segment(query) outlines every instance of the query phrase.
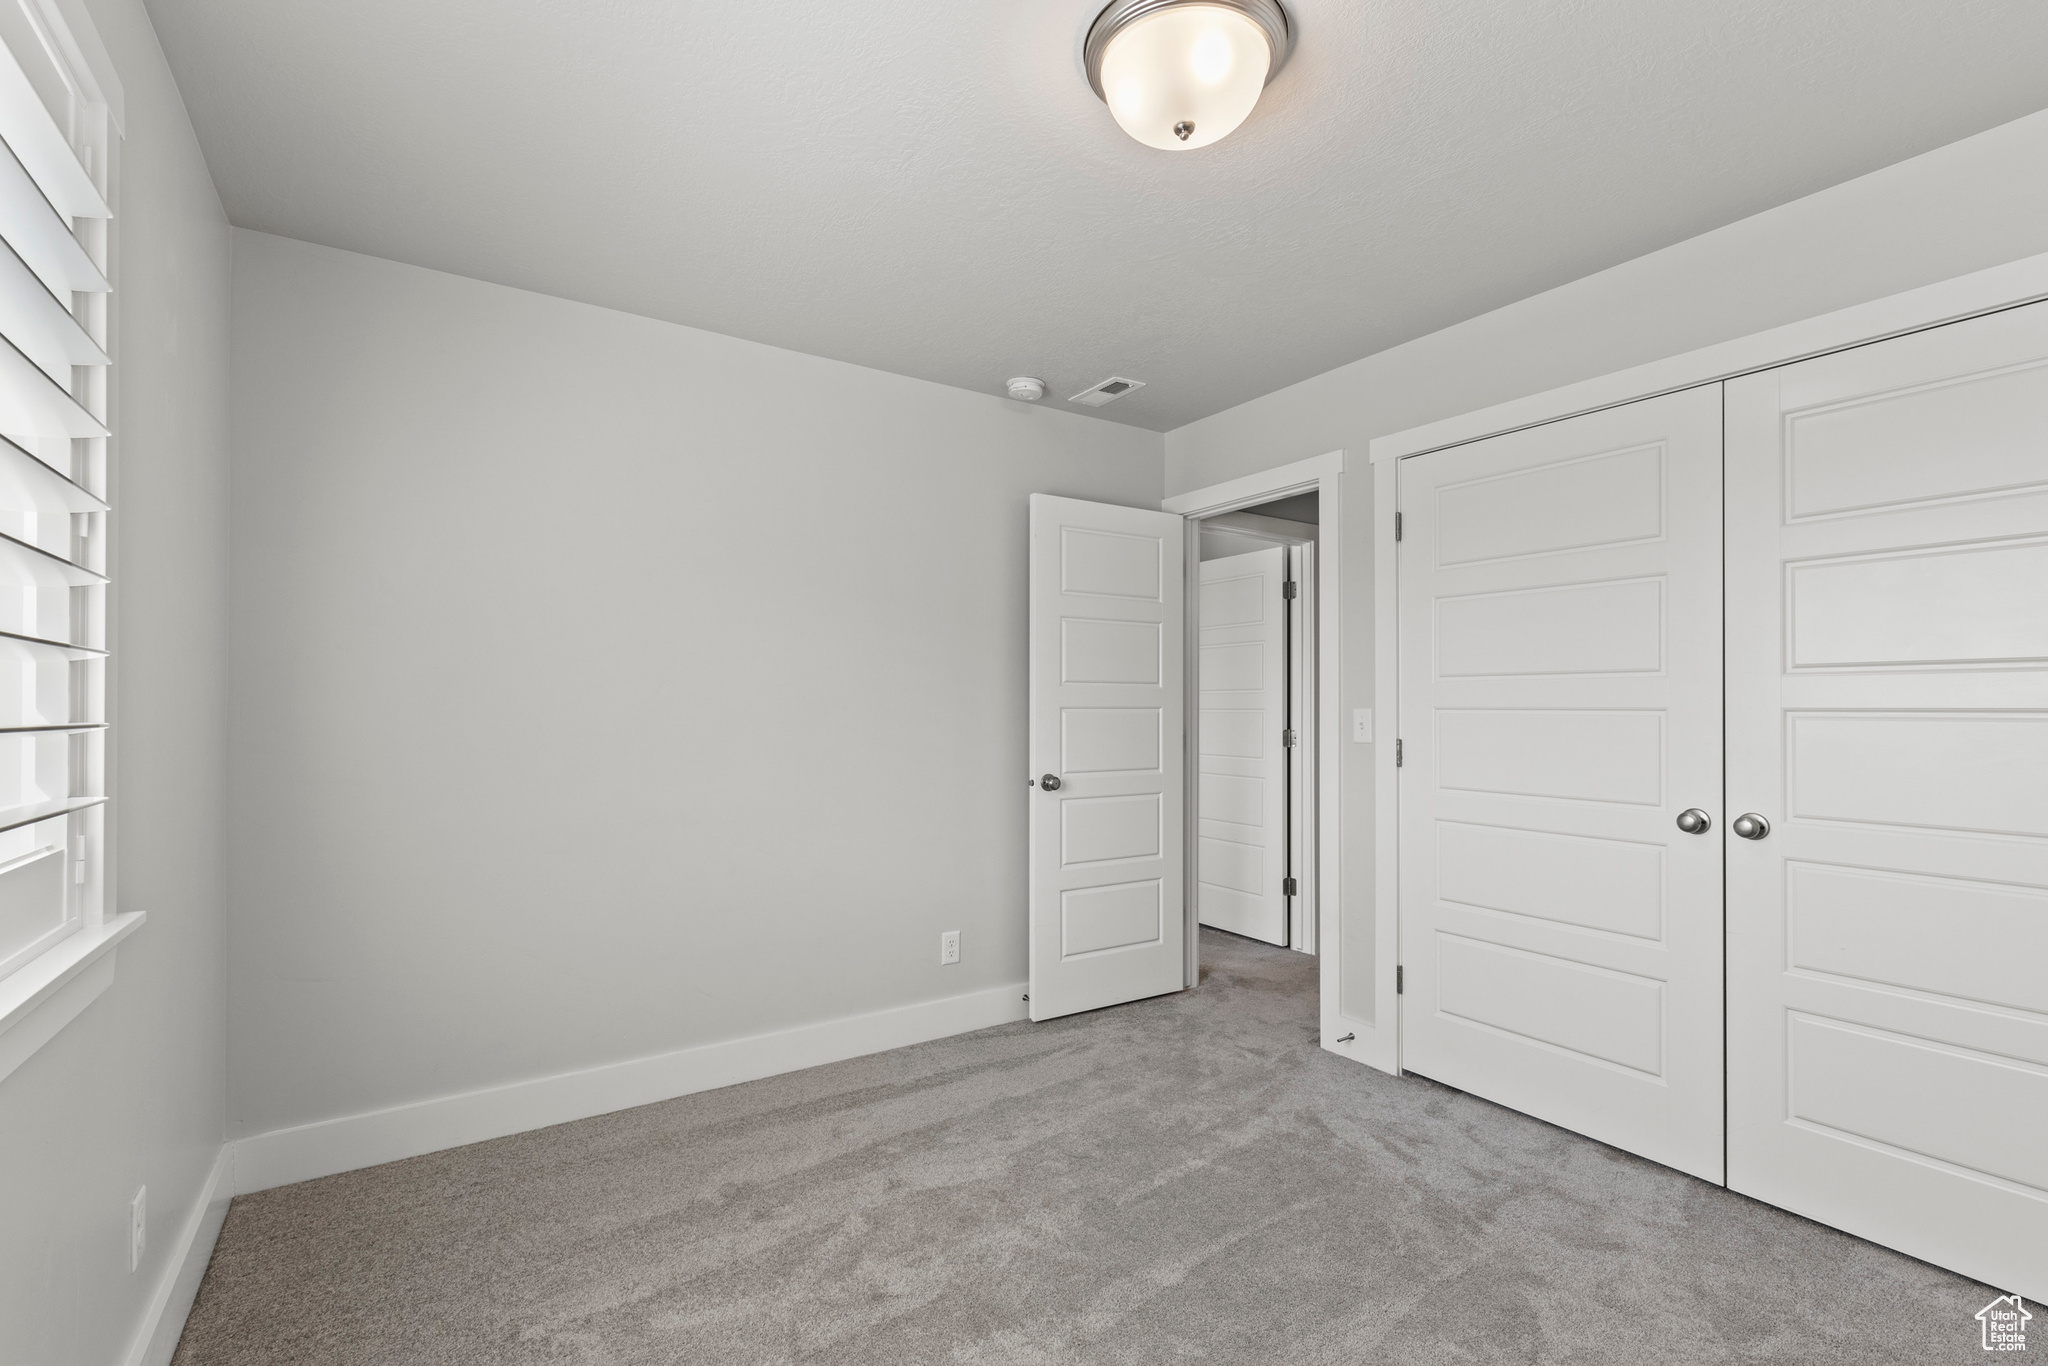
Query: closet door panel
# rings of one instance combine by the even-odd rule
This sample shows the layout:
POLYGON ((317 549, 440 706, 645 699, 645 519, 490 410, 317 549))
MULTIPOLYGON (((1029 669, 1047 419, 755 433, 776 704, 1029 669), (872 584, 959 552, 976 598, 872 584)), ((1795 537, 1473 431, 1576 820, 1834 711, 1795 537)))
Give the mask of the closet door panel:
POLYGON ((1714 1181, 1723 1178, 1721 808, 1720 389, 1711 386, 1403 460, 1399 485, 1405 532, 1400 549, 1401 912, 1403 1067, 1714 1181), (1683 834, 1674 821, 1691 806, 1712 816, 1709 832, 1683 834))
POLYGON ((1727 387, 1728 810, 1769 819, 1763 840, 1728 840, 1729 1180, 1733 1188, 2034 1298, 2048 1292, 2048 926, 2048 310, 2036 305, 1730 381, 1727 387))

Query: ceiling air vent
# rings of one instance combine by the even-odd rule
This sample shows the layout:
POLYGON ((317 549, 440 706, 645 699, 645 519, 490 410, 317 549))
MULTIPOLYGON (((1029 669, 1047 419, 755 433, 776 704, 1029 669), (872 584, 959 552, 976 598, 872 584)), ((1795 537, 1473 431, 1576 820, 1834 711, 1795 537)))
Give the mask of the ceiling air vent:
POLYGON ((1092 407, 1101 407, 1138 388, 1144 387, 1143 382, 1121 377, 1111 377, 1071 397, 1069 402, 1092 407))

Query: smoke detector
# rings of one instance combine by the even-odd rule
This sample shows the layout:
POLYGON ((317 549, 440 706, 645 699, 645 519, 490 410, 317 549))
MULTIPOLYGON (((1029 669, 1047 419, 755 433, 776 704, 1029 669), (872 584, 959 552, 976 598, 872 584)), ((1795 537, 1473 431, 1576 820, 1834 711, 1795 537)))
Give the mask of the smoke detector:
POLYGON ((1138 388, 1144 387, 1144 382, 1113 376, 1071 397, 1069 402, 1092 407, 1101 407, 1138 388))
POLYGON ((1007 394, 1012 399, 1025 402, 1037 402, 1044 396, 1045 388, 1043 381, 1030 377, 1013 377, 1007 381, 1007 394))

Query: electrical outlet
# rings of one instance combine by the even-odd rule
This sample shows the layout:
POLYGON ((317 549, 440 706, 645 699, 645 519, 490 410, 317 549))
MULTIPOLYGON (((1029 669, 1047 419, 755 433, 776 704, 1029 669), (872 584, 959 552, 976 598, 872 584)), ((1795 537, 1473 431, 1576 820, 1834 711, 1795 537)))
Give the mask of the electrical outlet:
POLYGON ((1355 743, 1368 744, 1373 743, 1373 710, 1360 708, 1353 711, 1353 739, 1355 743))
POLYGON ((945 964, 954 964, 960 962, 960 934, 958 930, 943 932, 941 938, 941 952, 940 963, 945 964))
POLYGON ((139 1269, 146 1247, 147 1190, 145 1186, 139 1188, 131 1200, 130 1235, 130 1272, 139 1269))

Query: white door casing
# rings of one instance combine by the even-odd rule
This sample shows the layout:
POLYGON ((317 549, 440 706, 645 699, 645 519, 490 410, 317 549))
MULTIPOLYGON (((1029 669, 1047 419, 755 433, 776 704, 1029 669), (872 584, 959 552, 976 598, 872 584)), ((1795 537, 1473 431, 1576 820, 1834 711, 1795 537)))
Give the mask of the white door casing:
MULTIPOLYGON (((1372 895, 1396 863, 1392 857, 1374 861, 1372 875, 1359 879, 1348 907, 1342 860, 1347 731, 1339 725, 1343 624, 1346 527, 1344 452, 1340 450, 1163 499, 1162 508, 1186 518, 1201 518, 1312 490, 1318 494, 1318 524, 1312 578, 1314 632, 1315 790, 1314 882, 1308 889, 1318 922, 1314 949, 1320 963, 1319 1043, 1328 1051, 1390 1073, 1398 1073, 1398 1011, 1394 989, 1397 897, 1372 895)), ((1391 541, 1373 551, 1375 606, 1393 582, 1391 541)), ((1193 923, 1187 938, 1187 982, 1195 981, 1193 923)), ((1392 778, 1373 765, 1374 794, 1381 795, 1392 778)), ((1377 804, 1375 820, 1390 816, 1395 806, 1390 797, 1377 804)), ((1377 470, 1364 514, 1369 518, 1379 487, 1377 470)), ((1390 648, 1377 656, 1384 664, 1394 657, 1390 648)), ((1195 770, 1190 748, 1187 771, 1195 770)))
POLYGON ((1728 383, 1728 811, 1769 820, 1764 839, 1729 839, 1729 1183, 1735 1189, 2031 1298, 2048 1298, 2048 305, 2033 305, 1739 378, 1728 383))
POLYGON ((1030 500, 1030 750, 1033 767, 1029 825, 1030 1016, 1040 1020, 1178 990, 1184 985, 1183 819, 1184 631, 1183 519, 1164 513, 1033 494, 1030 500))
POLYGON ((1403 1067, 1713 1181, 1723 1179, 1721 803, 1721 419, 1719 386, 1707 386, 1403 460, 1400 465, 1399 630, 1399 865, 1403 1067), (1694 807, 1713 821, 1706 833, 1683 834, 1675 820, 1694 807))
POLYGON ((1296 735, 1288 754, 1288 795, 1289 867, 1296 880, 1296 891, 1289 899, 1289 947, 1311 954, 1318 953, 1317 798, 1316 772, 1319 746, 1318 710, 1316 696, 1318 630, 1316 584, 1316 546, 1313 542, 1291 547, 1288 552, 1295 597, 1289 602, 1289 722, 1296 735))
POLYGON ((1288 765, 1283 733, 1288 726, 1287 549, 1274 548, 1202 561, 1199 576, 1197 678, 1199 700, 1197 802, 1198 806, 1197 897, 1200 923, 1281 946, 1289 942, 1289 899, 1282 887, 1288 864, 1288 765))

